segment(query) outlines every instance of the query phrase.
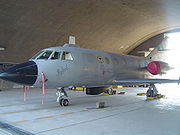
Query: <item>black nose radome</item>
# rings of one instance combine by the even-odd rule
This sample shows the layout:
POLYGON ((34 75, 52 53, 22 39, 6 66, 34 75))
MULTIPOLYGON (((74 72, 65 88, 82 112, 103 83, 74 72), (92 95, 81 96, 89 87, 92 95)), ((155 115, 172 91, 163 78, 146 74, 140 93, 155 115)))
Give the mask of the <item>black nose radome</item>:
POLYGON ((5 80, 20 84, 27 85, 33 85, 36 81, 38 73, 38 71, 36 63, 33 61, 29 61, 22 63, 12 67, 5 71, 1 73, 0 74, 0 78, 5 80))

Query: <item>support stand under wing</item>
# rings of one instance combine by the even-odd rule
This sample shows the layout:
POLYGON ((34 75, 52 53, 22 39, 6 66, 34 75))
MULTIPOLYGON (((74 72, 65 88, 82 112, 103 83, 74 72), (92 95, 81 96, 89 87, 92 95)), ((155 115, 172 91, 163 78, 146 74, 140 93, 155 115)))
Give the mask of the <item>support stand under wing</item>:
POLYGON ((149 97, 156 97, 158 93, 158 92, 154 84, 150 84, 149 89, 147 91, 146 96, 149 97))
POLYGON ((165 97, 164 95, 158 94, 158 90, 157 90, 155 85, 154 84, 150 84, 149 89, 148 89, 146 94, 147 98, 147 100, 150 100, 157 99, 165 97))
POLYGON ((149 84, 149 89, 147 91, 146 95, 148 100, 151 99, 155 99, 164 97, 163 95, 159 94, 158 95, 158 90, 156 89, 155 84, 168 83, 178 83, 179 85, 180 81, 180 78, 176 80, 174 79, 136 79, 132 80, 134 79, 120 80, 115 80, 111 83, 114 85, 138 85, 145 84, 149 84))

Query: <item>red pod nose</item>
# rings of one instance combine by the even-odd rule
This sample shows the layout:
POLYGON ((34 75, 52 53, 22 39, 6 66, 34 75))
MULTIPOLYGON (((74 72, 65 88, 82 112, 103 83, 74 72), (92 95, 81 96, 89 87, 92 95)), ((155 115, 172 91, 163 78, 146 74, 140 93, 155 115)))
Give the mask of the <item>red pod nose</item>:
POLYGON ((147 68, 148 72, 149 72, 154 75, 156 75, 160 73, 160 67, 161 69, 160 64, 160 63, 156 61, 154 61, 150 62, 147 66, 147 68))

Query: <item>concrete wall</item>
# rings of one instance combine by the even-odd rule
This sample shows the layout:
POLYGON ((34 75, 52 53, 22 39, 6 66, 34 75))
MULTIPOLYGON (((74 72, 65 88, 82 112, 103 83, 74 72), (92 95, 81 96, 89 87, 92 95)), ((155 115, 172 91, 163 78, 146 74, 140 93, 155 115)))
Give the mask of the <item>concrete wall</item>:
POLYGON ((18 63, 26 60, 33 56, 36 52, 43 48, 61 45, 67 42, 69 34, 77 37, 77 43, 82 47, 88 48, 119 53, 127 53, 141 43, 153 36, 170 29, 179 28, 180 16, 180 0, 164 0, 162 1, 152 0, 111 0, 38 0, 0 0, 0 47, 5 47, 6 50, 0 52, 0 61, 18 62, 18 63))

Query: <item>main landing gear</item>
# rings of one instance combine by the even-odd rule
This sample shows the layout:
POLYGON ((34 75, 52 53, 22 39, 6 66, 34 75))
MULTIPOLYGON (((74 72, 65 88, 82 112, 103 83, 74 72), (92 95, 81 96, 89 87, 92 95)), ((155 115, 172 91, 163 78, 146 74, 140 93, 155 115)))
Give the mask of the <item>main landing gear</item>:
POLYGON ((68 106, 69 104, 69 102, 67 94, 63 87, 59 88, 57 88, 57 94, 56 92, 57 98, 57 102, 59 102, 61 106, 68 106))

